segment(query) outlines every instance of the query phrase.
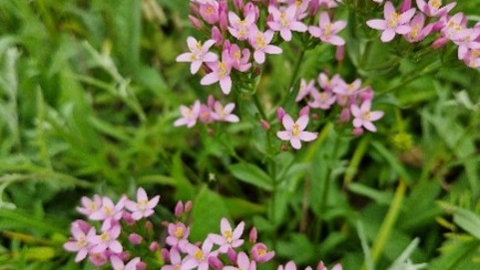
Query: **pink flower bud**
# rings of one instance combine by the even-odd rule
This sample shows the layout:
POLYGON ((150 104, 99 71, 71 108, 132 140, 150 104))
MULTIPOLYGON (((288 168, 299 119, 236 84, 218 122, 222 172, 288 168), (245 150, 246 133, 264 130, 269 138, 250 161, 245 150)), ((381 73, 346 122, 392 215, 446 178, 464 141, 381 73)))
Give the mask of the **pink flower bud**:
POLYGON ((344 50, 344 46, 337 46, 336 49, 335 57, 337 61, 343 61, 344 59, 345 54, 344 50))
POLYGON ((244 6, 243 0, 233 0, 233 2, 235 9, 239 10, 237 11, 242 11, 242 10, 244 6))
POLYGON ((270 129, 270 125, 266 120, 262 119, 260 121, 261 126, 264 130, 268 130, 270 129))
POLYGON ((228 26, 228 4, 226 0, 220 0, 219 3, 219 24, 220 28, 222 31, 226 31, 228 26))
POLYGON ((136 270, 146 270, 147 268, 147 264, 145 262, 141 262, 141 261, 137 263, 136 266, 136 270))
POLYGON ((253 243, 256 243, 258 235, 258 231, 257 231, 256 227, 254 227, 250 230, 249 237, 249 241, 253 243))
POLYGON ((236 254, 235 250, 230 247, 227 252, 227 256, 230 261, 232 264, 236 264, 237 260, 237 252, 236 254))
POLYGON ((372 88, 369 86, 367 86, 359 91, 359 97, 361 101, 361 103, 368 100, 372 100, 374 96, 374 92, 372 88))
POLYGON ((315 16, 318 12, 319 8, 320 4, 319 6, 320 1, 310 1, 309 4, 309 13, 311 16, 315 16))
POLYGON ((152 230, 154 227, 153 223, 151 221, 147 220, 145 224, 145 228, 148 230, 152 230))
POLYGON ((304 115, 308 115, 310 110, 310 107, 309 106, 305 106, 300 110, 299 115, 299 117, 304 115))
POLYGON ((129 241, 134 245, 139 245, 142 241, 143 239, 139 234, 133 233, 128 236, 129 241))
POLYGON ((207 99, 207 106, 212 109, 213 109, 216 101, 214 97, 212 96, 214 95, 209 95, 207 99))
POLYGON ((162 248, 161 251, 161 256, 163 260, 167 262, 170 261, 170 254, 168 249, 164 248, 162 248))
POLYGON ((190 5, 191 13, 192 13, 198 18, 200 16, 200 12, 198 6, 192 3, 190 5))
POLYGON ((281 107, 279 107, 276 112, 277 120, 280 122, 282 122, 282 120, 285 114, 286 114, 285 110, 281 107))
POLYGON ((323 261, 320 261, 317 266, 316 270, 328 270, 324 265, 323 261))
POLYGON ((158 242, 154 241, 149 245, 150 252, 151 251, 153 252, 159 249, 159 247, 160 247, 158 242))
POLYGON ((187 213, 191 211, 192 207, 192 200, 191 202, 190 200, 186 202, 185 205, 184 212, 187 213))
POLYGON ((191 15, 188 15, 188 18, 190 22, 194 28, 201 31, 203 28, 203 24, 198 18, 191 15))
POLYGON ((363 134, 364 132, 363 128, 359 127, 360 128, 355 128, 352 130, 352 134, 355 136, 359 136, 363 134))
POLYGON ((215 256, 211 256, 208 258, 208 262, 209 266, 215 270, 220 270, 224 268, 223 264, 219 258, 215 256))
POLYGON ((124 211, 122 214, 122 219, 128 224, 126 225, 131 225, 135 224, 136 221, 133 219, 131 213, 124 211))
POLYGON ((176 205, 174 210, 174 214, 176 217, 180 217, 183 213, 184 209, 184 206, 182 201, 178 201, 176 205))
POLYGON ((221 46, 223 42, 223 36, 219 28, 215 26, 214 26, 211 31, 211 38, 216 42, 216 46, 221 46))
POLYGON ((91 227, 86 221, 79 219, 77 220, 76 220, 72 223, 72 227, 78 227, 82 232, 87 233, 90 229, 91 227))
POLYGON ((410 9, 412 5, 411 0, 404 0, 399 9, 399 12, 400 14, 405 12, 410 9))
POLYGON ((346 107, 342 109, 340 117, 340 122, 348 122, 350 118, 350 109, 347 107, 346 107))
POLYGON ((244 7, 243 14, 244 12, 244 17, 248 17, 246 16, 250 13, 253 13, 254 15, 254 20, 257 21, 259 17, 260 13, 260 11, 258 7, 254 4, 252 2, 248 2, 244 7))

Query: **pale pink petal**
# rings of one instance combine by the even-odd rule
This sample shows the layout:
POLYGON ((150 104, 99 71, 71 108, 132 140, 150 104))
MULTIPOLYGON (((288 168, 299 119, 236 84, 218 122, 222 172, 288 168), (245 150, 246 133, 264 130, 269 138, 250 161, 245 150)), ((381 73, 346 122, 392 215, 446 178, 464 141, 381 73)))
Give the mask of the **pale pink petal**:
POLYGON ((197 40, 191 36, 187 38, 187 44, 189 48, 191 51, 195 51, 196 50, 197 40))
POLYGON ((292 38, 292 34, 290 30, 285 28, 284 28, 280 30, 280 34, 282 38, 286 41, 290 41, 292 38))
POLYGON ((296 137, 292 137, 290 140, 290 143, 293 148, 298 150, 299 149, 301 148, 301 143, 300 139, 296 137))
POLYGON ((371 107, 371 101, 369 100, 365 100, 367 101, 363 102, 360 108, 361 111, 363 112, 370 111, 371 107))
POLYGON ((201 79, 200 84, 203 85, 210 85, 219 81, 219 79, 218 74, 217 74, 213 72, 206 75, 201 79))
POLYGON ((254 58, 255 62, 257 62, 259 64, 263 64, 265 61, 265 53, 261 51, 255 51, 254 54, 254 58))
POLYGON ((303 115, 299 117, 299 118, 296 122, 296 124, 298 124, 300 130, 304 130, 308 124, 309 120, 309 116, 307 115, 303 115))
POLYGON ((391 17, 391 13, 392 15, 395 11, 395 9, 392 3, 393 2, 387 1, 384 6, 384 18, 386 19, 391 17))
POLYGON ((412 31, 410 30, 412 29, 411 26, 407 25, 400 25, 402 26, 398 26, 395 30, 396 33, 400 34, 404 35, 402 34, 407 34, 412 31))
POLYGON ((315 26, 309 26, 308 28, 308 32, 314 37, 320 38, 318 37, 320 37, 322 32, 320 28, 315 26))
POLYGON ((192 55, 194 54, 190 53, 183 53, 181 54, 176 57, 176 61, 179 62, 192 62, 192 55))
POLYGON ((202 62, 213 62, 218 61, 218 57, 215 53, 211 52, 209 52, 204 55, 202 60, 204 61, 202 62))
POLYGON ((304 131, 299 134, 299 138, 300 140, 309 142, 314 140, 318 137, 317 133, 313 132, 304 131))
POLYGON ((342 46, 346 43, 345 42, 341 37, 337 36, 331 36, 329 40, 329 43, 336 46, 342 46))
POLYGON ((225 77, 221 79, 220 80, 220 84, 222 92, 226 95, 228 95, 229 94, 231 90, 232 82, 230 77, 225 77))
POLYGON ((384 42, 389 42, 394 39, 396 33, 395 32, 393 29, 385 29, 382 34, 381 37, 381 41, 384 42))
POLYGON ((271 54, 280 54, 282 53, 282 49, 280 47, 272 45, 267 45, 264 50, 264 52, 271 54))
POLYGON ((416 11, 416 9, 414 8, 412 8, 405 12, 400 15, 399 23, 402 24, 408 23, 414 15, 416 11))
POLYGON ((366 22, 366 24, 370 27, 377 30, 383 30, 387 28, 387 24, 385 20, 377 19, 373 19, 366 22))
POLYGON ((308 29, 308 28, 304 23, 298 22, 292 22, 291 25, 291 29, 296 31, 303 32, 307 31, 308 29))
POLYGON ((245 223, 242 221, 243 222, 239 223, 233 232, 232 236, 237 239, 241 237, 242 234, 244 229, 245 223))
POLYGON ((282 140, 287 141, 291 139, 291 132, 287 131, 278 131, 277 133, 277 137, 278 137, 282 140))
POLYGON ((355 118, 353 121, 353 126, 357 128, 362 126, 363 120, 360 118, 355 118))
POLYGON ((352 115, 355 117, 360 117, 361 113, 360 109, 356 104, 352 104, 350 108, 351 110, 352 115))
POLYGON ((226 218, 223 218, 222 217, 220 226, 222 234, 226 231, 232 231, 232 228, 229 222, 226 218))
POLYGON ((286 130, 290 130, 293 129, 294 122, 290 115, 286 114, 285 114, 282 119, 282 123, 286 130))
POLYGON ((200 61, 193 61, 191 64, 190 68, 191 74, 196 74, 200 68, 202 64, 202 62, 200 61))
POLYGON ((368 130, 372 132, 376 132, 377 128, 376 130, 376 127, 373 125, 374 124, 368 121, 364 121, 363 124, 364 127, 368 130))
POLYGON ((374 111, 370 112, 370 119, 371 121, 375 121, 383 117, 384 113, 383 111, 374 111))

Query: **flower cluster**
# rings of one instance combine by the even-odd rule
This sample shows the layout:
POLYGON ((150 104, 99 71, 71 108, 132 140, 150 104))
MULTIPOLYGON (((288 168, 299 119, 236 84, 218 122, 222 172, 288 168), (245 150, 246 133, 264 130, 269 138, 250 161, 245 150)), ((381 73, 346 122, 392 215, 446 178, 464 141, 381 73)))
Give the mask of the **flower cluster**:
POLYGON ((228 95, 232 88, 232 77, 234 73, 242 74, 243 79, 237 81, 240 85, 242 81, 252 81, 258 73, 257 67, 265 62, 266 54, 281 54, 282 50, 278 45, 276 34, 284 41, 291 41, 295 32, 309 33, 312 40, 316 40, 342 47, 345 42, 337 33, 347 25, 345 21, 333 22, 326 10, 337 6, 337 1, 331 0, 319 0, 297 1, 293 0, 281 1, 251 1, 235 0, 230 3, 225 0, 191 0, 191 7, 193 14, 188 18, 197 29, 207 33, 211 38, 203 42, 191 37, 187 37, 187 44, 190 52, 179 55, 176 60, 180 62, 191 62, 191 73, 195 74, 203 64, 207 74, 199 81, 203 85, 210 85, 218 82, 223 93, 228 95), (321 9, 325 9, 321 13, 318 25, 306 25, 307 19, 313 19, 321 9), (215 45, 216 53, 209 51, 215 45), (260 16, 266 11, 267 16, 260 16))
POLYGON ((286 130, 277 132, 277 136, 282 140, 289 141, 293 148, 300 149, 301 147, 300 141, 311 141, 317 138, 317 133, 304 131, 309 121, 309 113, 315 110, 327 111, 333 109, 334 104, 340 108, 340 115, 339 122, 349 122, 353 115, 353 134, 358 135, 363 133, 365 129, 372 132, 376 132, 376 128, 373 122, 380 119, 385 114, 381 111, 372 111, 371 108, 374 93, 371 86, 361 87, 361 80, 357 79, 350 83, 345 82, 338 74, 333 75, 330 79, 326 73, 321 72, 318 76, 317 80, 313 79, 309 80, 301 79, 300 86, 296 98, 297 102, 307 104, 300 112, 298 120, 294 122, 290 115, 286 114, 282 108, 277 109, 277 118, 286 130))
MULTIPOLYGON (((158 195, 149 200, 144 188, 138 188, 137 193, 137 201, 131 201, 124 195, 115 205, 109 197, 103 197, 96 195, 91 198, 84 197, 80 200, 83 205, 76 210, 87 217, 87 221, 78 219, 72 223, 71 228, 72 237, 64 244, 64 248, 68 251, 76 253, 75 262, 80 262, 87 258, 94 266, 105 267, 109 265, 115 270, 139 270, 150 269, 173 270, 188 270, 192 269, 205 270, 211 269, 218 270, 256 270, 258 265, 272 260, 275 255, 274 251, 269 250, 265 244, 257 241, 257 231, 255 227, 251 229, 247 240, 242 238, 246 224, 241 222, 233 228, 227 218, 222 218, 220 222, 220 233, 211 233, 201 242, 194 243, 189 240, 190 230, 190 213, 192 206, 191 201, 184 203, 178 202, 174 210, 175 221, 171 222, 162 222, 162 227, 166 227, 165 246, 161 247, 159 242, 154 239, 154 225, 145 218, 154 214, 154 209, 160 200, 158 195)), ((286 269, 295 270, 293 261, 288 263, 286 269)), ((327 270, 321 261, 317 269, 322 270, 327 270)), ((332 269, 341 270, 341 266, 338 264, 332 269)), ((283 270, 284 266, 279 266, 277 270, 283 270)))
MULTIPOLYGON (((374 19, 367 21, 367 25, 373 29, 382 30, 381 40, 384 42, 390 42, 398 34, 403 36, 410 43, 423 41, 428 35, 437 33, 438 35, 432 44, 432 48, 438 48, 443 46, 449 41, 453 42, 457 46, 458 52, 458 59, 462 61, 468 66, 474 68, 480 68, 480 22, 472 27, 467 27, 468 21, 465 15, 460 12, 450 16, 449 12, 455 7, 456 1, 443 6, 441 0, 430 0, 426 2, 423 0, 416 0, 416 5, 418 9, 412 7, 411 0, 405 0, 397 11, 392 2, 387 1, 384 6, 384 19, 374 19)), ((383 1, 375 1, 380 3, 383 1)))
POLYGON ((73 222, 71 226, 72 239, 64 244, 64 248, 68 251, 77 253, 75 261, 80 262, 88 257, 89 261, 98 267, 110 263, 114 269, 146 269, 146 264, 142 262, 140 257, 132 257, 132 250, 126 250, 126 246, 134 246, 139 250, 148 250, 155 251, 159 246, 158 242, 146 239, 135 231, 142 222, 144 228, 148 230, 152 230, 152 224, 144 219, 154 214, 154 207, 158 204, 160 197, 156 196, 149 200, 146 193, 142 187, 137 190, 137 200, 133 201, 124 196, 115 204, 109 197, 96 195, 91 198, 83 197, 81 200, 82 206, 77 208, 77 211, 86 216, 87 221, 79 219, 73 222))
POLYGON ((182 105, 179 107, 182 117, 178 119, 174 122, 174 126, 180 126, 184 125, 190 128, 196 124, 198 120, 204 123, 209 124, 215 121, 224 122, 239 122, 239 117, 232 113, 235 107, 235 103, 229 103, 224 106, 220 102, 215 100, 213 96, 210 95, 207 100, 207 104, 203 104, 198 100, 195 101, 193 105, 189 107, 182 105))

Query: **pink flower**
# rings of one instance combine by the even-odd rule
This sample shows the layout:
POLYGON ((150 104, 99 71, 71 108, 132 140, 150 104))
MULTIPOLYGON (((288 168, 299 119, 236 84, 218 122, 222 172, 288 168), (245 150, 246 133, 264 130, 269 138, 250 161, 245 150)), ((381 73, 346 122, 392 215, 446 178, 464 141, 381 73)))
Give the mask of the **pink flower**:
POLYGON ((268 251, 268 250, 265 244, 261 243, 257 243, 252 247, 251 252, 250 252, 253 259, 254 260, 257 262, 265 262, 269 261, 275 256, 275 252, 273 251, 268 251))
POLYGON ((191 62, 190 70, 192 74, 197 73, 203 63, 208 63, 217 61, 218 57, 217 55, 209 51, 210 47, 214 45, 215 41, 211 39, 206 41, 202 46, 201 41, 197 41, 194 37, 187 37, 187 44, 190 51, 189 53, 184 53, 176 57, 176 62, 191 62))
POLYGON ((125 207, 132 212, 132 217, 134 220, 138 220, 144 217, 146 217, 151 216, 154 212, 154 208, 158 203, 160 196, 158 195, 149 200, 148 199, 146 192, 141 186, 137 191, 137 202, 129 200, 125 202, 125 207))
POLYGON ((435 17, 440 17, 446 14, 452 9, 455 7, 456 3, 457 2, 453 2, 445 6, 440 8, 442 1, 440 0, 429 0, 427 4, 424 0, 416 0, 416 1, 418 8, 428 16, 435 17))
POLYGON ((177 249, 173 248, 172 248, 169 253, 169 258, 170 264, 165 264, 167 265, 162 266, 161 270, 189 270, 193 268, 194 268, 193 264, 187 265, 185 264, 186 258, 182 260, 180 253, 177 249))
POLYGON ((218 251, 225 254, 229 248, 235 248, 240 246, 243 244, 244 240, 240 238, 242 234, 244 229, 244 225, 245 225, 243 221, 237 225, 237 226, 233 231, 230 224, 226 218, 222 218, 220 226, 221 231, 221 235, 215 234, 209 234, 208 239, 212 242, 220 246, 218 251))
POLYGON ((286 9, 281 11, 274 6, 270 6, 268 9, 269 13, 273 16, 273 20, 268 22, 268 25, 272 30, 280 32, 280 36, 286 41, 290 41, 292 38, 292 31, 304 32, 307 31, 307 26, 303 23, 297 20, 296 15, 297 7, 295 3, 289 5, 286 9))
POLYGON ((433 27, 434 24, 428 24, 428 25, 424 27, 424 25, 425 19, 423 14, 422 13, 418 13, 418 14, 414 16, 410 23, 411 28, 410 32, 404 35, 405 39, 409 42, 411 43, 415 42, 419 42, 423 40, 432 31, 433 27))
POLYGON ((415 12, 415 8, 410 9, 402 14, 398 14, 396 11, 391 1, 386 1, 384 8, 384 20, 380 19, 375 19, 367 21, 367 25, 372 28, 379 30, 383 30, 381 38, 382 42, 387 42, 392 41, 396 34, 404 35, 408 33, 412 30, 408 23, 413 16, 415 12))
POLYGON ((336 100, 336 96, 331 92, 321 92, 315 91, 310 95, 314 98, 307 104, 312 108, 319 108, 324 110, 328 110, 334 104, 336 100))
POLYGON ((203 77, 199 84, 206 85, 210 85, 219 81, 222 92, 227 95, 231 92, 232 82, 230 74, 232 68, 231 59, 228 51, 224 50, 222 53, 222 61, 213 62, 208 65, 212 70, 212 72, 203 77))
POLYGON ((236 263, 238 267, 230 266, 226 266, 222 269, 225 270, 240 270, 238 269, 245 270, 256 270, 256 262, 254 261, 250 261, 246 253, 244 252, 240 252, 237 257, 237 259, 236 263))
POLYGON ((185 248, 188 243, 188 238, 190 230, 186 225, 180 222, 176 222, 178 223, 170 223, 168 226, 168 235, 166 239, 166 243, 172 247, 177 248, 181 251, 185 251, 185 248))
POLYGON ((199 9, 200 16, 208 23, 212 25, 218 22, 219 20, 219 3, 216 1, 204 1, 206 2, 200 4, 199 9))
POLYGON ((106 222, 102 227, 102 235, 92 235, 86 239, 92 244, 91 253, 101 253, 107 250, 107 249, 117 254, 123 252, 123 247, 121 243, 117 240, 120 235, 121 231, 121 227, 117 221, 112 220, 112 222, 106 222))
POLYGON ((100 196, 96 194, 95 194, 92 199, 91 199, 87 197, 82 197, 81 200, 83 207, 76 207, 77 211, 87 216, 88 216, 94 212, 98 211, 101 208, 102 204, 102 200, 100 196))
MULTIPOLYGON (((317 267, 317 270, 327 270, 329 269, 325 267, 323 262, 321 261, 320 261, 317 267)), ((333 266, 334 267, 330 269, 332 270, 341 270, 343 269, 340 263, 337 264, 333 266)))
POLYGON ((363 127, 368 130, 372 132, 376 132, 376 128, 373 124, 372 122, 377 120, 383 117, 384 113, 381 111, 371 111, 371 101, 367 100, 368 101, 363 102, 359 108, 356 104, 352 104, 350 108, 351 108, 351 112, 354 117, 353 124, 355 128, 363 127))
POLYGON ((345 28, 347 22, 343 21, 331 22, 328 13, 325 11, 321 13, 319 23, 319 27, 315 26, 310 26, 308 29, 311 35, 318 38, 322 41, 334 45, 338 46, 342 46, 346 43, 341 37, 337 35, 338 32, 345 28))
POLYGON ((212 118, 218 121, 231 122, 236 123, 234 122, 239 122, 239 117, 231 113, 235 107, 235 103, 229 103, 225 106, 223 106, 220 102, 216 101, 214 105, 214 112, 212 112, 212 118))
POLYGON ((313 79, 311 80, 307 83, 305 79, 302 78, 300 84, 299 90, 296 97, 295 101, 298 102, 306 97, 306 96, 311 95, 312 95, 312 92, 317 91, 317 90, 314 85, 315 81, 313 79))
POLYGON ((263 64, 265 60, 265 53, 272 54, 281 54, 283 50, 279 47, 274 45, 270 45, 271 40, 272 41, 274 33, 273 31, 269 30, 263 33, 257 29, 251 29, 249 36, 249 44, 253 47, 254 51, 254 60, 259 64, 263 64))
POLYGON ((201 103, 197 99, 190 109, 188 106, 181 105, 179 109, 182 115, 182 117, 176 120, 173 125, 176 126, 180 126, 185 125, 189 128, 193 127, 196 123, 198 119, 199 116, 201 103))
POLYGON ((231 44, 227 40, 224 45, 224 48, 227 48, 228 51, 230 56, 232 67, 237 70, 241 72, 244 72, 251 68, 249 67, 253 64, 249 63, 250 54, 250 50, 246 49, 241 50, 237 44, 231 44))
POLYGON ((140 258, 138 257, 134 258, 125 265, 123 261, 117 256, 111 256, 110 259, 113 269, 118 270, 135 270, 137 269, 137 265, 140 261, 140 258))
POLYGON ((286 130, 277 132, 277 136, 282 140, 289 141, 292 147, 297 150, 301 148, 301 141, 312 141, 317 138, 317 133, 309 132, 304 130, 308 124, 309 120, 309 115, 301 115, 295 123, 289 114, 285 114, 282 119, 282 124, 286 130))
POLYGON ((124 204, 127 199, 126 197, 122 197, 116 205, 114 205, 111 199, 107 197, 103 197, 102 200, 102 207, 88 216, 92 220, 105 220, 110 219, 119 220, 123 217, 123 212, 124 204))
POLYGON ((244 20, 241 20, 239 16, 235 13, 233 12, 229 12, 228 14, 228 18, 230 25, 230 27, 228 27, 228 30, 232 36, 233 36, 239 40, 247 40, 250 29, 255 22, 255 15, 253 12, 249 12, 246 16, 244 20))
POLYGON ((63 246, 65 250, 73 252, 78 252, 75 258, 75 262, 78 262, 86 258, 88 254, 91 247, 91 243, 86 239, 95 235, 95 228, 93 227, 89 229, 87 234, 80 226, 74 225, 77 223, 72 223, 71 231, 73 238, 71 241, 66 242, 63 246))
POLYGON ((191 244, 187 245, 186 250, 188 254, 188 258, 185 258, 186 262, 182 265, 189 269, 195 268, 196 267, 200 270, 207 270, 209 266, 208 263, 208 258, 211 256, 217 256, 217 252, 215 251, 212 252, 213 243, 207 239, 203 243, 201 249, 195 245, 191 244))

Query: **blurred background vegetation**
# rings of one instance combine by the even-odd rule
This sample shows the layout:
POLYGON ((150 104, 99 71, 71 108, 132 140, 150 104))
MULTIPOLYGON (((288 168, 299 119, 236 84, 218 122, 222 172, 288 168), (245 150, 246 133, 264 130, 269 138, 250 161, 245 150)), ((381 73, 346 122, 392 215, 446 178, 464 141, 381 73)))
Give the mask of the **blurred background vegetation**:
MULTIPOLYGON (((308 52, 300 72, 301 76, 313 78, 321 71, 339 72, 348 80, 360 77, 375 89, 379 106, 386 112, 378 133, 361 137, 341 136, 343 129, 327 123, 320 131, 322 138, 301 155, 285 152, 272 157, 280 185, 272 192, 270 169, 264 164, 264 131, 259 127, 257 113, 248 106, 248 96, 242 100, 246 104, 239 112, 242 122, 234 125, 210 127, 203 126, 189 130, 171 126, 180 104, 189 104, 198 98, 205 101, 208 94, 232 101, 233 97, 222 98, 216 86, 200 87, 199 77, 190 75, 188 65, 175 63, 175 57, 185 51, 185 37, 198 34, 188 22, 189 1, 149 0, 35 0, 0 0, 0 269, 80 269, 60 246, 68 238, 70 222, 79 216, 74 211, 81 197, 99 193, 117 198, 124 193, 132 195, 137 186, 146 186, 148 194, 161 194, 161 210, 156 219, 164 218, 177 200, 193 200, 195 223, 192 239, 198 240, 218 225, 219 217, 226 216, 236 220, 246 219, 249 226, 257 226, 264 241, 277 250, 278 263, 293 259, 302 265, 315 265, 321 258, 330 263, 342 261, 345 269, 368 269, 374 263, 378 269, 387 269, 403 252, 415 262, 429 262, 429 269, 476 269, 480 267, 480 214, 479 97, 480 73, 458 62, 453 46, 435 52, 420 46, 412 49, 399 42, 394 46, 378 43, 378 34, 366 28, 363 23, 369 14, 381 14, 381 10, 370 3, 360 7, 346 0, 339 16, 349 20, 349 28, 343 34, 347 42, 347 58, 341 65, 335 64, 333 48, 320 46, 308 52)), ((285 57, 273 57, 264 70, 259 93, 269 113, 274 111, 288 84, 298 47, 284 45, 285 57)), ((480 6, 472 1, 461 1, 454 10, 464 11, 472 21, 479 20, 480 6)))

